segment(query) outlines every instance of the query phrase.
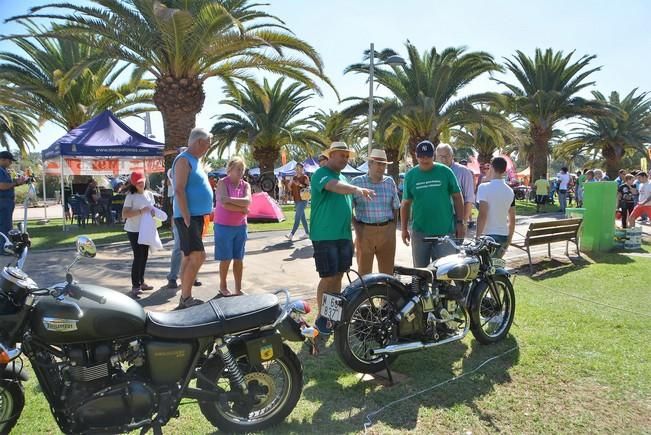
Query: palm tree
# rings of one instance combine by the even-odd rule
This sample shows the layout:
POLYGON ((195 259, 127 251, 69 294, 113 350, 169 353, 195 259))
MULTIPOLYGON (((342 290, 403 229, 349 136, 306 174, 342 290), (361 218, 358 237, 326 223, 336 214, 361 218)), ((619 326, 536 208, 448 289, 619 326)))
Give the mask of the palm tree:
POLYGON ((486 122, 475 122, 469 123, 454 132, 454 144, 458 151, 460 149, 468 148, 478 153, 477 158, 480 164, 489 163, 496 151, 503 151, 508 147, 519 146, 522 142, 522 138, 519 132, 505 115, 505 114, 492 106, 480 110, 490 113, 481 117, 490 121, 486 122))
MULTIPOLYGON (((204 105, 204 82, 211 77, 220 77, 234 93, 237 81, 242 81, 255 90, 256 83, 249 74, 254 70, 281 74, 302 82, 312 89, 319 90, 309 75, 317 76, 327 81, 323 75, 321 58, 310 45, 292 35, 279 19, 259 9, 260 4, 244 0, 164 0, 164 4, 158 0, 93 0, 94 6, 60 3, 31 8, 29 15, 12 19, 39 18, 63 20, 67 23, 55 34, 68 39, 86 38, 88 34, 97 35, 103 56, 123 61, 135 66, 134 75, 149 73, 155 78, 154 101, 163 118, 166 150, 172 150, 186 144, 197 115, 204 105), (283 56, 285 49, 306 56, 307 60, 283 56), (44 9, 54 9, 71 12, 51 13, 38 13, 44 9)), ((166 167, 170 167, 173 157, 172 153, 166 157, 166 167)), ((95 62, 98 58, 88 58, 87 65, 95 62)))
POLYGON ((536 49, 534 60, 519 50, 512 59, 506 59, 506 69, 514 75, 517 83, 511 84, 501 80, 496 81, 509 89, 495 100, 505 109, 516 116, 517 120, 527 122, 532 144, 529 162, 534 181, 547 172, 547 159, 549 155, 549 145, 555 125, 560 121, 574 117, 599 112, 600 106, 575 95, 595 82, 586 82, 586 78, 601 67, 586 69, 595 56, 584 55, 577 62, 571 63, 574 52, 564 55, 562 51, 555 52, 551 49, 544 50, 536 49))
POLYGON ((322 136, 309 128, 311 124, 309 117, 300 115, 309 107, 304 104, 315 95, 307 85, 296 82, 285 85, 285 78, 280 78, 272 85, 265 79, 261 87, 257 84, 254 89, 240 85, 224 88, 226 98, 220 102, 232 108, 236 112, 220 115, 220 120, 213 125, 214 144, 212 149, 222 154, 233 142, 238 150, 243 146, 247 146, 251 149, 254 159, 258 161, 261 173, 272 171, 283 147, 297 146, 305 148, 312 153, 320 145, 324 145, 322 136))
POLYGON ((0 79, 0 146, 8 150, 10 149, 10 140, 14 142, 23 156, 27 155, 30 145, 36 142, 35 134, 38 129, 37 122, 32 113, 25 109, 20 92, 19 92, 5 81, 0 79))
POLYGON ((74 128, 106 110, 111 110, 117 117, 125 117, 153 109, 151 102, 152 93, 145 90, 153 88, 153 83, 137 79, 117 86, 115 82, 124 70, 126 65, 118 67, 115 60, 107 58, 102 59, 86 67, 72 80, 64 80, 65 76, 91 57, 102 55, 95 39, 90 37, 84 44, 78 42, 54 38, 41 38, 36 36, 48 30, 29 23, 25 23, 31 37, 17 37, 12 39, 13 43, 24 52, 24 55, 8 52, 0 52, 0 78, 12 83, 17 92, 22 94, 24 107, 41 120, 50 121, 66 130, 74 128))
MULTIPOLYGON (((390 90, 395 98, 387 99, 378 99, 378 117, 392 117, 392 124, 403 129, 408 136, 408 143, 412 157, 417 143, 426 139, 437 145, 440 141, 440 136, 473 121, 480 121, 480 114, 471 103, 481 100, 478 95, 462 98, 456 97, 472 80, 484 73, 501 70, 490 54, 483 52, 465 52, 465 48, 447 48, 440 52, 433 48, 421 55, 409 41, 406 45, 409 61, 407 65, 379 66, 375 69, 375 81, 390 90)), ((357 63, 346 68, 345 72, 369 74, 369 65, 365 63, 357 63)), ((347 111, 361 115, 369 103, 365 101, 347 111)), ((376 55, 380 61, 396 54, 392 49, 386 49, 376 55)), ((365 60, 369 57, 368 50, 365 54, 365 60)))
POLYGON ((591 92, 598 103, 607 107, 606 113, 597 114, 582 122, 581 127, 573 130, 574 135, 571 139, 558 147, 557 155, 572 158, 577 155, 585 153, 602 156, 605 161, 607 174, 612 180, 616 177, 623 158, 627 155, 638 154, 647 157, 647 144, 651 142, 651 99, 647 98, 648 94, 644 92, 636 95, 637 89, 634 89, 621 100, 619 92, 612 92, 607 99, 602 93, 595 91, 591 92))

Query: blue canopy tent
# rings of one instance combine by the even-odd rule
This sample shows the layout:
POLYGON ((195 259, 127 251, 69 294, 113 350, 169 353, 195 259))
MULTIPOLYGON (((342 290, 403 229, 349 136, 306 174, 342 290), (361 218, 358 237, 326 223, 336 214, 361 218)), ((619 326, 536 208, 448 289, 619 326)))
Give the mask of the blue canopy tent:
POLYGON ((365 174, 365 172, 363 172, 353 167, 349 164, 347 164, 345 168, 340 172, 343 174, 349 177, 361 175, 365 174))
POLYGON ((292 176, 295 175, 295 170, 297 163, 295 160, 291 160, 284 165, 278 168, 274 169, 274 174, 278 177, 288 176, 292 176))
MULTIPOLYGON (((53 175, 61 174, 61 192, 63 197, 65 175, 117 175, 130 173, 134 170, 141 170, 147 173, 164 172, 163 155, 164 144, 142 135, 133 130, 107 110, 88 121, 71 130, 42 152, 45 169, 45 173, 53 175)), ((65 209, 65 200, 62 204, 65 209)), ((65 218, 63 227, 65 231, 65 218)))

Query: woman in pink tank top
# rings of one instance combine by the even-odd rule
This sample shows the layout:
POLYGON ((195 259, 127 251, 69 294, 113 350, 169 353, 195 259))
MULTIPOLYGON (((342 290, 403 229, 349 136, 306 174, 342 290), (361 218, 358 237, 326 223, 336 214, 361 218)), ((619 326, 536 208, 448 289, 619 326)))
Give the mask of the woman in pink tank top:
POLYGON ((247 235, 247 218, 248 210, 251 200, 251 189, 249 184, 242 178, 246 168, 244 160, 239 157, 233 157, 227 164, 227 176, 220 180, 216 187, 216 205, 214 213, 215 260, 219 261, 220 287, 219 291, 222 296, 231 296, 243 294, 241 287, 243 271, 243 260, 247 235), (227 277, 231 261, 233 262, 233 273, 235 284, 235 292, 228 290, 227 277))

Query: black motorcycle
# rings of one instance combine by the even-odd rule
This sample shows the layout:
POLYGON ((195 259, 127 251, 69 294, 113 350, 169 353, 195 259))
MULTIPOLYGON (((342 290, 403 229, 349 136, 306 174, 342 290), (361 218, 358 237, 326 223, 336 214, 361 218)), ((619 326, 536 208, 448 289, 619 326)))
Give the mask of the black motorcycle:
POLYGON ((335 323, 335 343, 338 355, 353 370, 364 373, 374 373, 386 368, 401 353, 417 351, 463 339, 470 330, 481 344, 490 344, 503 339, 509 331, 515 315, 515 296, 509 273, 504 268, 503 260, 491 258, 500 245, 489 237, 481 237, 458 246, 450 239, 431 237, 424 240, 434 243, 452 243, 461 253, 438 259, 425 268, 394 267, 394 276, 383 274, 368 274, 354 281, 340 294, 324 294, 321 314, 335 323), (403 282, 402 277, 410 277, 409 281, 403 282))
POLYGON ((139 304, 124 294, 100 286, 76 284, 69 270, 81 257, 95 257, 95 244, 83 235, 77 241, 77 256, 67 270, 66 282, 42 289, 22 270, 30 245, 29 234, 19 230, 11 230, 3 249, 19 258, 16 265, 3 268, 0 276, 0 433, 8 433, 18 420, 24 405, 23 382, 28 379, 19 356, 27 356, 57 423, 64 433, 119 433, 141 428, 143 434, 151 429, 157 434, 171 418, 179 416, 179 403, 184 398, 196 399, 204 416, 216 427, 227 432, 248 432, 260 430, 281 422, 293 410, 301 395, 303 383, 301 362, 283 340, 300 341, 304 339, 288 293, 286 305, 282 306, 277 296, 272 294, 215 299, 201 305, 183 310, 163 313, 146 313, 139 304))

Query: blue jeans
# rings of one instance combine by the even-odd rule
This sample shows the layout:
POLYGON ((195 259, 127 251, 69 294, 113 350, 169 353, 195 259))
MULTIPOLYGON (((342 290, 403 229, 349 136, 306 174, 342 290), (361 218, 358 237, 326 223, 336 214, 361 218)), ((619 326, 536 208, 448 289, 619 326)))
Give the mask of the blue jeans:
POLYGON ((419 268, 426 267, 433 261, 445 256, 457 253, 456 249, 450 243, 437 243, 425 242, 423 239, 429 235, 413 230, 412 229, 411 234, 412 260, 413 259, 414 266, 419 268))
POLYGON ((15 203, 13 199, 0 199, 0 230, 4 235, 8 236, 9 231, 13 228, 12 219, 13 221, 13 212, 15 207, 15 203))
POLYGON ((180 248, 180 241, 178 231, 176 225, 173 219, 172 224, 172 229, 174 241, 173 247, 171 255, 170 270, 169 274, 167 276, 168 281, 175 281, 178 277, 180 270, 183 254, 180 248))
POLYGON ((295 234, 299 226, 299 223, 302 223, 306 235, 309 235, 308 225, 305 213, 305 209, 307 205, 307 201, 303 200, 295 201, 295 215, 293 227, 291 233, 293 235, 295 234))
POLYGON ((559 190, 558 193, 560 209, 560 211, 564 212, 566 208, 567 202, 567 190, 559 190))
POLYGON ((503 235, 497 235, 489 234, 487 235, 493 238, 495 242, 499 243, 501 246, 495 253, 492 257, 498 258, 502 258, 504 255, 508 247, 507 241, 508 237, 503 235))

